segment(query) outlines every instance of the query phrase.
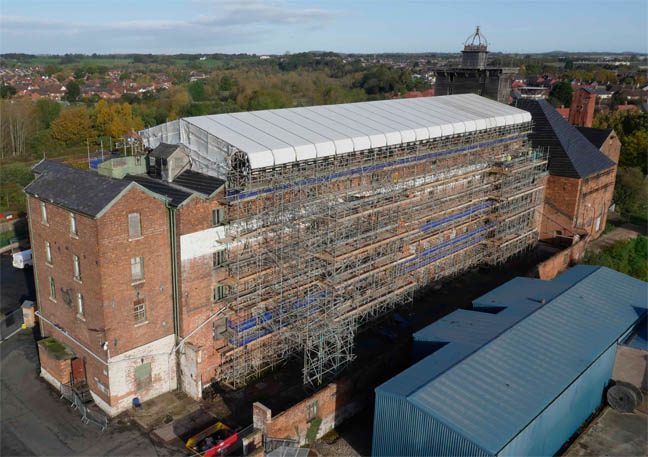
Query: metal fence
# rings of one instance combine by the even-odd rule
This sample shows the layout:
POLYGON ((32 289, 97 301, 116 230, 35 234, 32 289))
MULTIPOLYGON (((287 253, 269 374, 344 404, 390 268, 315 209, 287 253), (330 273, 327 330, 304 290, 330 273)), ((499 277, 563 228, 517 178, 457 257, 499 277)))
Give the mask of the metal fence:
POLYGON ((75 392, 73 390, 71 386, 66 384, 61 384, 61 399, 65 399, 70 402, 72 408, 77 410, 81 415, 81 419, 82 423, 89 424, 91 423, 99 427, 103 432, 108 426, 108 418, 101 413, 88 408, 79 395, 75 392))
POLYGON ((291 448, 295 447, 299 447, 299 443, 295 440, 289 439, 280 439, 276 438, 264 437, 263 444, 264 442, 264 448, 266 453, 269 453, 276 449, 280 447, 291 448))
POLYGON ((22 308, 18 308, 18 309, 11 312, 0 319, 0 341, 4 341, 6 339, 11 336, 20 329, 23 323, 23 317, 22 308))

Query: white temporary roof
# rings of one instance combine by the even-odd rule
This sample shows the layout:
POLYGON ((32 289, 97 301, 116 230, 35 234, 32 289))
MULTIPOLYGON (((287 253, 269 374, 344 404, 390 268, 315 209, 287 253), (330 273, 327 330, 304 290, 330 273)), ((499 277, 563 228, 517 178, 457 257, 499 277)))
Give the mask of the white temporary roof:
POLYGON ((531 121, 531 116, 528 112, 472 94, 402 99, 236 113, 183 118, 179 122, 188 124, 179 128, 180 134, 172 138, 164 134, 170 129, 159 126, 141 132, 148 146, 154 147, 161 142, 181 141, 211 161, 213 143, 226 143, 228 152, 238 150, 247 154, 251 167, 255 169, 351 152, 424 140, 498 127, 525 123, 531 121))

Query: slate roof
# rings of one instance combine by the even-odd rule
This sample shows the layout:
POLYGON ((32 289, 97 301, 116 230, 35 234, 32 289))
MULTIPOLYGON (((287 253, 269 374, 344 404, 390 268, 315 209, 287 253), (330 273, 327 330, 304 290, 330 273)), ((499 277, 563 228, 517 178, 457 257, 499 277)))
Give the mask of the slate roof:
POLYGON ((533 131, 529 137, 534 147, 548 148, 549 157, 548 170, 551 175, 578 178, 585 178, 615 166, 614 162, 605 155, 573 126, 545 100, 531 100, 524 99, 517 101, 516 106, 527 111, 531 114, 534 125, 533 131))
POLYGON ((171 186, 165 182, 157 179, 153 179, 143 175, 127 175, 123 178, 125 182, 134 182, 155 193, 168 198, 171 206, 177 207, 185 201, 190 198, 192 194, 171 186))
POLYGON ((197 172, 190 170, 186 170, 173 179, 173 183, 196 192, 209 196, 225 184, 224 180, 197 172))
POLYGON ((611 93, 606 90, 601 88, 593 88, 585 86, 586 87, 582 87, 582 89, 591 94, 600 95, 608 95, 611 93))
POLYGON ((154 150, 150 152, 150 156, 158 158, 167 159, 182 145, 178 144, 174 144, 160 143, 154 150))
POLYGON ((25 192, 41 200, 48 201, 54 204, 91 217, 95 217, 130 185, 130 182, 115 179, 50 160, 44 159, 32 168, 37 177, 30 184, 25 187, 25 192))
POLYGON ((577 127, 577 130, 595 146, 599 149, 601 148, 613 130, 611 129, 603 129, 584 127, 577 127))

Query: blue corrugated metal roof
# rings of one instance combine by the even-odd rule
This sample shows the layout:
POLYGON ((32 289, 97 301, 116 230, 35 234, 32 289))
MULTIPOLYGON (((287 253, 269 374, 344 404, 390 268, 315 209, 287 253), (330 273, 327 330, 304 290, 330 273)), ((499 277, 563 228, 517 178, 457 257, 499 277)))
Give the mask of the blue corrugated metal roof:
MULTIPOLYGON (((493 306, 509 306, 512 314, 524 315, 531 308, 536 308, 514 326, 515 319, 506 318, 510 327, 493 336, 491 341, 477 348, 468 341, 448 344, 376 389, 381 392, 404 396, 415 406, 491 453, 496 454, 525 427, 598 357, 646 313, 648 284, 606 268, 580 265, 573 268, 551 282, 536 280, 512 281, 475 301, 493 306), (528 296, 547 298, 544 306, 533 300, 528 301, 528 296), (516 304, 505 293, 510 286, 511 295, 520 299, 516 304)), ((438 331, 447 327, 447 323, 437 326, 438 331)), ((485 324, 488 318, 477 321, 485 324)))

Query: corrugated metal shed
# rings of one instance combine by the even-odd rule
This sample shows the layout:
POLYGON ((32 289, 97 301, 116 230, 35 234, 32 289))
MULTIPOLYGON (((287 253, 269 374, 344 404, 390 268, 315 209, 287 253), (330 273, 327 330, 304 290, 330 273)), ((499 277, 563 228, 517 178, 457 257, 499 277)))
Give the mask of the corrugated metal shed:
POLYGON ((162 142, 171 143, 181 142, 200 153, 202 160, 223 164, 227 156, 237 150, 247 154, 251 167, 255 169, 340 154, 442 137, 491 128, 530 122, 532 117, 525 111, 472 94, 391 100, 213 115, 185 118, 175 121, 180 123, 154 127, 140 132, 147 146, 155 147, 162 142))
POLYGON ((513 450, 523 454, 530 449, 548 452, 560 441, 553 453, 562 445, 560 433, 569 433, 569 427, 577 427, 600 401, 603 386, 597 383, 609 381, 615 344, 646 313, 648 284, 606 268, 578 265, 551 282, 520 278, 504 285, 477 300, 482 305, 506 308, 498 313, 465 320, 466 311, 455 312, 414 336, 427 342, 450 341, 434 353, 377 388, 373 455, 426 455, 418 445, 388 431, 404 420, 418 443, 427 442, 426 453, 441 449, 447 455, 465 455, 465 449, 478 449, 489 455, 506 454, 513 450), (417 411, 416 415, 422 415, 452 431, 452 443, 439 447, 430 443, 448 438, 407 420, 399 408, 417 411), (542 435, 555 420, 558 424, 560 413, 572 419, 550 439, 542 435), (571 405, 557 413, 555 400, 562 395, 575 397, 571 405), (543 423, 537 421, 543 414, 552 415, 543 423), (473 335, 460 336, 460 328, 473 335), (493 322, 491 332, 485 325, 493 322), (493 324, 501 316, 502 324, 493 324), (388 410, 382 407, 393 402, 388 410), (532 429, 536 436, 528 436, 532 429))

